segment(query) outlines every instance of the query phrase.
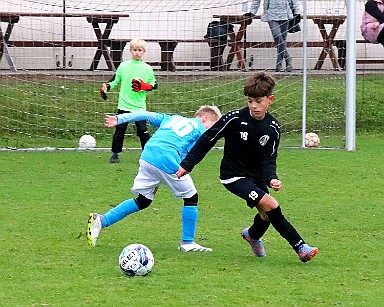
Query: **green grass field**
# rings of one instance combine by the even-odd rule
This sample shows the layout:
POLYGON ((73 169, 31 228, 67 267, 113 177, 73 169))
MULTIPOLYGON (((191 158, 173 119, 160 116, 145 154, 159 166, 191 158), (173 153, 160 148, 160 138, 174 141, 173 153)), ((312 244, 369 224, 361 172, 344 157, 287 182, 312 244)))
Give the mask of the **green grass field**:
POLYGON ((197 242, 213 248, 211 253, 180 253, 177 249, 180 236, 180 216, 182 201, 175 199, 165 187, 160 190, 151 206, 144 211, 130 216, 102 232, 95 249, 87 245, 85 232, 88 213, 93 211, 103 213, 121 201, 131 197, 130 188, 137 171, 139 151, 123 152, 120 164, 108 164, 109 152, 97 151, 70 151, 36 152, 0 151, 1 172, 0 209, 0 306, 271 306, 382 306, 384 299, 383 241, 384 197, 382 176, 384 172, 383 133, 373 135, 359 134, 357 151, 326 150, 282 149, 278 159, 278 172, 284 184, 284 190, 272 193, 279 201, 286 216, 299 231, 308 243, 319 247, 321 253, 308 263, 301 263, 289 245, 271 227, 264 238, 268 257, 263 259, 253 257, 249 245, 239 237, 243 227, 250 225, 255 212, 221 186, 218 180, 218 167, 222 152, 214 149, 196 168, 192 174, 200 196, 197 242), (121 273, 118 266, 118 255, 125 246, 132 243, 143 243, 151 249, 155 258, 155 266, 149 276, 129 278, 121 273))

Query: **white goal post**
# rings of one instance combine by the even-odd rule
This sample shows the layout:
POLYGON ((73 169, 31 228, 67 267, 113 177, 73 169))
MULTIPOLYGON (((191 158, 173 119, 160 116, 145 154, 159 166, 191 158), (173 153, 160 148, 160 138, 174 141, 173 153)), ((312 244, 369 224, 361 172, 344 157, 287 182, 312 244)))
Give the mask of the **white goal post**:
MULTIPOLYGON (((356 42, 355 34, 356 22, 356 18, 348 18, 347 39, 347 51, 346 64, 347 68, 346 85, 346 150, 355 150, 356 146, 356 45, 355 40, 356 42)), ((355 1, 347 1, 347 16, 356 16, 356 5, 355 1)))

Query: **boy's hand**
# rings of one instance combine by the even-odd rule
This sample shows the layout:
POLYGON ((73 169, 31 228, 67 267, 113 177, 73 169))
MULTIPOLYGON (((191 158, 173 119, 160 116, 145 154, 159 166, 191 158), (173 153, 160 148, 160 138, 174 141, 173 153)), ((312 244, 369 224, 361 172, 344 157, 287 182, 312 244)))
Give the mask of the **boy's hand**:
POLYGON ((375 30, 379 27, 380 23, 378 22, 375 22, 371 23, 371 26, 373 30, 375 30))
POLYGON ((279 191, 282 187, 282 182, 280 180, 276 179, 272 179, 270 182, 270 184, 271 188, 275 191, 279 191))
POLYGON ((110 85, 106 83, 104 83, 100 89, 100 94, 103 99, 106 100, 108 99, 107 92, 109 91, 110 87, 110 85))
POLYGON ((112 116, 106 115, 105 118, 105 124, 103 124, 107 127, 113 127, 117 125, 118 124, 118 120, 117 116, 112 116))
POLYGON ((132 79, 132 87, 133 91, 137 92, 142 91, 151 91, 153 88, 153 86, 147 83, 146 83, 141 79, 132 79))
POLYGON ((180 178, 185 175, 189 173, 185 170, 185 169, 180 166, 177 172, 176 171, 176 175, 179 179, 180 178))

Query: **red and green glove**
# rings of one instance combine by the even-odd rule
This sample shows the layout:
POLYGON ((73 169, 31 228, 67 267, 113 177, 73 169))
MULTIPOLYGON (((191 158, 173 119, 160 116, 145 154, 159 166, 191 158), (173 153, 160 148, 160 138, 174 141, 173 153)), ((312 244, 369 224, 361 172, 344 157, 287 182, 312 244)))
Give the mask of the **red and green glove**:
POLYGON ((104 83, 100 89, 100 94, 103 99, 106 100, 108 99, 107 93, 110 89, 110 85, 108 83, 104 83))
POLYGON ((147 83, 146 83, 141 79, 132 79, 132 87, 133 91, 137 92, 142 91, 149 91, 153 90, 153 86, 147 83))

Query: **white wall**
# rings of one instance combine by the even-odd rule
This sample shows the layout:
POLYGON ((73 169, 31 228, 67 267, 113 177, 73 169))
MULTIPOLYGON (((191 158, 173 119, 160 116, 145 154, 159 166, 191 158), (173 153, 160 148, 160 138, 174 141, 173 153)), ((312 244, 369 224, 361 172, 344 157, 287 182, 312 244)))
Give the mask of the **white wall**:
MULTIPOLYGON (((66 12, 114 13, 121 13, 130 14, 130 18, 122 18, 112 31, 111 38, 131 38, 135 37, 150 38, 189 38, 202 39, 206 31, 207 24, 211 21, 214 14, 243 14, 243 0, 230 1, 226 0, 200 0, 190 1, 170 0, 112 1, 86 0, 82 2, 77 1, 49 0, 0 0, 0 11, 27 12, 62 12, 64 1, 66 5, 66 12)), ((55 18, 21 17, 19 22, 15 26, 10 40, 60 40, 62 36, 62 18, 55 18)), ((62 48, 8 48, 17 67, 26 69, 55 68, 57 59, 62 63, 62 48)), ((175 61, 208 61, 209 57, 208 45, 204 43, 194 45, 181 43, 175 50, 175 61)), ((67 40, 95 40, 95 35, 89 23, 83 18, 66 18, 67 40)), ((307 14, 346 14, 345 1, 333 0, 320 1, 314 0, 307 0, 307 14)), ((254 68, 269 69, 274 68, 275 51, 264 49, 248 49, 246 58, 254 57, 254 68)), ((94 52, 91 48, 66 48, 68 58, 72 56, 73 68, 85 69, 89 68, 94 52)), ((267 24, 256 19, 249 27, 247 33, 247 40, 264 41, 271 41, 271 35, 267 24)), ((367 45, 359 44, 357 47, 358 57, 382 57, 383 49, 381 45, 367 45)), ((160 61, 160 49, 157 43, 150 43, 146 57, 149 62, 160 61)), ((356 28, 356 39, 362 39, 359 28, 360 21, 364 6, 365 0, 348 0, 357 1, 356 28)), ((310 19, 308 25, 308 40, 322 40, 318 28, 310 19)), ((301 67, 302 50, 298 48, 293 48, 289 51, 294 58, 294 67, 301 67)), ((310 60, 309 67, 314 65, 321 50, 317 48, 308 48, 308 55, 310 60)), ((303 32, 289 35, 289 40, 299 42, 302 38, 303 32)), ((344 38, 347 24, 341 26, 336 39, 344 38)), ((0 63, 0 69, 7 69, 8 65, 3 57, 0 63)), ((328 57, 323 68, 331 68, 328 57)), ((129 58, 129 53, 126 49, 123 55, 125 59, 129 58)), ((103 59, 99 68, 107 68, 103 59)), ((6 23, 1 23, 2 29, 5 33, 6 23)), ((246 4, 250 7, 251 1, 246 4)))

